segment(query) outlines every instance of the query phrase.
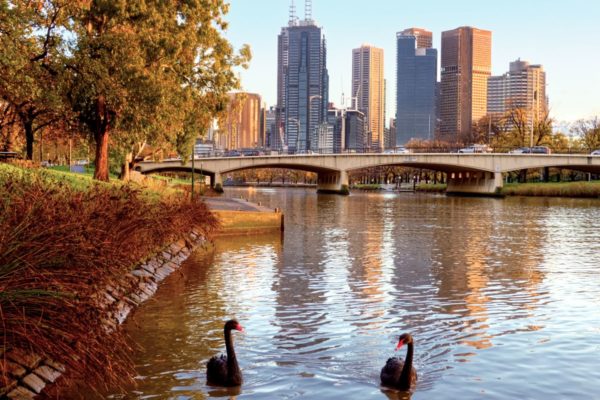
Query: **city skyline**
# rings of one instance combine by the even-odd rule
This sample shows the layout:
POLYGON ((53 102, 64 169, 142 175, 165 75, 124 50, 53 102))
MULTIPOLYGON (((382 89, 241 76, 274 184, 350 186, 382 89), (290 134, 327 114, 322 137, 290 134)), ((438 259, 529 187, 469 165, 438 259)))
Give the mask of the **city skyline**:
MULTIPOLYGON (((352 50, 364 44, 370 44, 384 49, 387 86, 386 99, 388 117, 395 115, 395 59, 396 33, 411 27, 421 27, 433 32, 433 47, 441 50, 441 32, 461 26, 476 26, 493 32, 494 38, 492 53, 492 75, 503 75, 509 62, 519 58, 542 65, 547 73, 551 115, 558 121, 570 121, 600 114, 600 95, 588 89, 600 85, 600 75, 595 72, 594 63, 600 56, 588 50, 594 46, 594 37, 600 37, 600 28, 593 21, 591 9, 600 10, 600 5, 590 5, 583 1, 575 0, 567 7, 535 1, 525 4, 510 0, 501 8, 464 0, 453 6, 429 2, 402 5, 389 1, 377 1, 369 7, 359 7, 362 3, 357 0, 348 0, 343 3, 314 0, 312 16, 318 26, 322 27, 328 44, 328 65, 330 81, 330 101, 340 106, 343 92, 346 106, 350 106, 351 86, 352 50), (585 55, 588 62, 575 63, 571 61, 575 54, 585 55), (555 27, 570 26, 563 32, 555 27), (402 14, 402 19, 393 17, 402 14)), ((261 0, 250 2, 231 0, 230 12, 227 17, 229 28, 226 35, 237 49, 247 42, 253 50, 253 59, 249 70, 240 71, 244 91, 260 93, 267 106, 276 105, 277 37, 289 18, 289 1, 261 0)), ((304 18, 303 0, 296 0, 298 18, 304 18)))

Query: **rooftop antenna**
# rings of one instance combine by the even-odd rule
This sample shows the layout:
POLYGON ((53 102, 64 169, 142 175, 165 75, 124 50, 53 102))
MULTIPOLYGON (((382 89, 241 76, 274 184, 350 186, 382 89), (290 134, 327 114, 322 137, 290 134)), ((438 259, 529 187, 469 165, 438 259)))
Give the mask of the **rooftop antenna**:
POLYGON ((297 22, 298 18, 296 14, 296 8, 294 0, 291 0, 289 11, 289 26, 293 26, 297 25, 297 22))
POLYGON ((305 19, 307 22, 312 21, 312 0, 305 0, 305 19))

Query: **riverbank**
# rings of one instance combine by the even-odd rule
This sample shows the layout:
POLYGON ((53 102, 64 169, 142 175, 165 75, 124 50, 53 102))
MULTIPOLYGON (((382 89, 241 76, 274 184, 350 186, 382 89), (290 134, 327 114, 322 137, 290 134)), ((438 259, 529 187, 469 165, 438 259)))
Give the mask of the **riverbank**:
POLYGON ((132 185, 97 183, 84 176, 39 169, 26 169, 4 164, 0 164, 0 255, 0 302, 3 328, 0 332, 0 397, 31 398, 60 376, 59 387, 78 379, 91 379, 113 387, 134 378, 124 334, 117 327, 134 307, 152 295, 161 280, 176 269, 195 246, 205 243, 207 237, 217 226, 217 219, 202 202, 192 202, 180 191, 158 191, 132 185))
MULTIPOLYGON (((555 182, 517 183, 505 184, 500 193, 501 196, 519 196, 542 197, 586 198, 600 198, 600 182, 596 181, 589 182, 555 182)), ((435 185, 431 184, 423 184, 416 187, 416 191, 430 193, 444 193, 446 189, 446 185, 439 184, 435 185)))
POLYGON ((213 233, 213 236, 244 235, 277 232, 284 230, 284 214, 278 209, 271 209, 248 201, 244 199, 237 199, 218 197, 208 197, 203 199, 206 204, 212 213, 216 215, 220 223, 219 229, 213 233))

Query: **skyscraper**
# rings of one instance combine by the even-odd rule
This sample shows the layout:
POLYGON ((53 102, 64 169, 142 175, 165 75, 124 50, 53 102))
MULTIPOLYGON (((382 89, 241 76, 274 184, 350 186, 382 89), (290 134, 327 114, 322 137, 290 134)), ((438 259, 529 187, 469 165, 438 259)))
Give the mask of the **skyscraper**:
POLYGON ((353 107, 365 114, 369 141, 372 149, 380 151, 384 150, 385 109, 384 53, 382 49, 368 45, 364 45, 359 48, 353 50, 352 65, 352 85, 353 107))
POLYGON ((318 150, 319 129, 321 124, 326 123, 328 99, 328 75, 326 65, 326 43, 321 29, 312 18, 310 0, 306 0, 305 8, 306 12, 305 19, 300 21, 295 15, 295 8, 293 2, 290 8, 290 19, 287 27, 283 28, 278 40, 278 120, 279 128, 284 128, 286 145, 290 152, 310 150, 318 150))
POLYGON ((261 97, 257 94, 237 92, 229 94, 229 101, 226 116, 224 120, 224 126, 220 126, 222 133, 226 138, 226 143, 225 147, 231 149, 254 148, 260 144, 261 124, 261 97))
POLYGON ((510 63, 509 70, 506 74, 490 77, 488 83, 488 113, 491 117, 496 119, 502 117, 505 113, 511 109, 516 108, 525 110, 529 124, 542 119, 547 111, 546 82, 546 74, 541 65, 530 65, 528 62, 519 60, 510 63))
POLYGON ((453 30, 442 32, 441 83, 441 129, 440 133, 443 140, 456 141, 470 141, 472 124, 487 114, 487 84, 488 78, 491 74, 491 54, 492 32, 471 27, 461 27, 453 30))
POLYGON ((420 28, 416 28, 412 27, 414 28, 409 28, 404 30, 398 35, 409 36, 414 36, 416 39, 416 48, 433 48, 432 32, 420 28))
POLYGON ((397 34, 397 104, 395 140, 395 146, 404 145, 412 139, 432 140, 434 136, 436 124, 436 94, 437 72, 437 50, 426 46, 431 46, 432 40, 431 32, 417 28, 411 28, 397 34))

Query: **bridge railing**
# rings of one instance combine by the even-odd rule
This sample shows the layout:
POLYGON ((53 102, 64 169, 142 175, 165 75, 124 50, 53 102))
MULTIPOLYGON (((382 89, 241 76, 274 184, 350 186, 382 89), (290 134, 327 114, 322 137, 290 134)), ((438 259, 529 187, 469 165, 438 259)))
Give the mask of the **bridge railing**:
MULTIPOLYGON (((424 146, 416 147, 412 146, 408 148, 401 147, 383 150, 366 148, 348 149, 338 152, 334 152, 327 150, 305 151, 262 150, 248 151, 244 152, 234 151, 225 152, 221 151, 204 154, 196 154, 195 159, 212 158, 245 157, 286 156, 300 156, 304 157, 313 155, 358 154, 422 154, 426 153, 433 154, 450 154, 454 153, 475 154, 491 153, 496 154, 521 154, 525 155, 532 154, 536 155, 555 154, 590 155, 588 151, 577 149, 566 149, 557 151, 545 146, 534 146, 533 150, 528 147, 520 147, 522 148, 496 146, 483 150, 484 148, 480 147, 475 150, 470 146, 424 146)), ((162 161, 180 161, 179 157, 161 160, 162 161)))

